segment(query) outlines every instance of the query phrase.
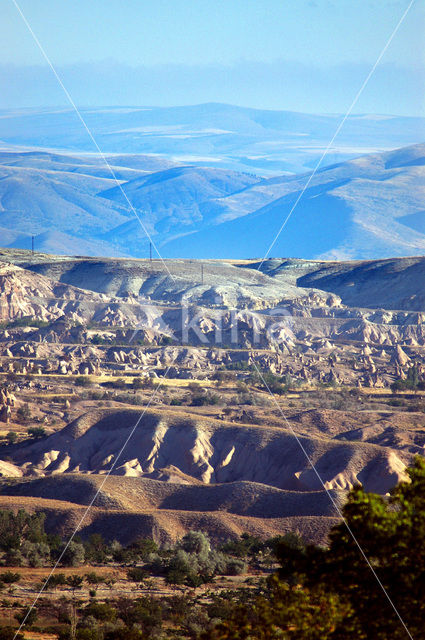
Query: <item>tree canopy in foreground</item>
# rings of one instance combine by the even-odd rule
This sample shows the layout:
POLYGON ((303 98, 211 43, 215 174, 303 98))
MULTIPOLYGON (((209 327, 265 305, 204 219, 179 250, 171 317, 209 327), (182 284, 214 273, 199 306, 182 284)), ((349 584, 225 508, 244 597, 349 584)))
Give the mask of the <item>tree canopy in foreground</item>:
POLYGON ((409 632, 414 639, 424 638, 425 602, 425 461, 418 457, 408 471, 409 481, 398 484, 389 498, 365 492, 361 486, 354 487, 342 512, 345 520, 331 530, 329 547, 304 546, 286 538, 277 545, 277 553, 281 566, 279 573, 270 580, 266 592, 247 604, 235 603, 231 615, 203 637, 212 640, 272 640, 276 639, 317 640, 346 640, 350 639, 399 640, 409 638, 409 632))

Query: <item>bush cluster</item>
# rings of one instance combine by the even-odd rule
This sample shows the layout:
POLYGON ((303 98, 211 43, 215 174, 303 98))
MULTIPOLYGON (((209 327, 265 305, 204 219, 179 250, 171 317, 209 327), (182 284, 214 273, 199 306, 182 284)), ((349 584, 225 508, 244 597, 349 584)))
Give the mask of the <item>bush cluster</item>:
MULTIPOLYGON (((276 640, 286 638, 290 640, 403 640, 408 628, 410 637, 422 638, 425 608, 425 460, 418 457, 408 472, 408 481, 399 483, 388 497, 365 492, 361 485, 353 488, 343 509, 344 520, 332 528, 328 546, 305 545, 297 534, 288 534, 265 542, 246 534, 214 550, 206 534, 192 530, 172 547, 160 547, 151 539, 140 539, 125 547, 116 542, 106 543, 100 535, 91 536, 86 542, 74 541, 83 550, 86 561, 103 563, 111 560, 129 563, 128 579, 142 583, 150 573, 164 575, 169 583, 194 587, 211 580, 220 572, 243 571, 248 563, 253 566, 270 551, 278 559, 280 567, 277 573, 253 587, 207 594, 204 599, 193 591, 171 597, 110 598, 103 603, 96 599, 94 589, 88 602, 75 597, 84 581, 95 586, 100 579, 93 571, 84 576, 52 576, 57 585, 64 584, 72 590, 72 600, 57 598, 49 602, 40 602, 28 618, 29 625, 34 625, 39 615, 47 613, 58 622, 54 631, 60 639, 93 640, 163 640, 170 638, 177 640, 276 640)), ((43 516, 3 511, 0 515, 0 550, 3 555, 16 550, 28 557, 49 547, 51 558, 63 548, 62 540, 45 535, 43 516)), ((8 570, 0 573, 2 585, 12 585, 20 579, 18 573, 8 570)), ((0 640, 14 637, 13 629, 3 627, 0 631, 0 640)), ((14 615, 21 622, 29 610, 22 609, 14 615)))
POLYGON ((173 584, 182 584, 193 587, 212 581, 215 575, 238 575, 247 571, 247 565, 242 558, 236 558, 221 551, 212 549, 209 538, 204 533, 197 531, 189 531, 174 548, 167 553, 151 553, 147 559, 147 567, 152 573, 165 576, 168 583, 173 584))

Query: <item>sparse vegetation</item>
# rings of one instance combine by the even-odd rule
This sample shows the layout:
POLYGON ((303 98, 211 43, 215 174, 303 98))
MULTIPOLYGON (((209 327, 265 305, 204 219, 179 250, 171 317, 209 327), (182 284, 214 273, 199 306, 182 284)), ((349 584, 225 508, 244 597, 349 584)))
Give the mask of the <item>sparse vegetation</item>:
POLYGON ((85 387, 90 387, 94 384, 88 376, 78 376, 75 380, 75 384, 76 386, 85 387))
POLYGON ((216 405, 220 404, 220 395, 208 391, 206 392, 200 391, 199 393, 198 391, 194 393, 193 392, 190 403, 193 407, 194 406, 216 405))
MULTIPOLYGON (((360 545, 413 637, 421 637, 425 604, 425 586, 422 575, 425 552, 425 461, 418 457, 408 473, 411 481, 399 483, 388 498, 365 492, 359 485, 351 491, 343 511, 346 522, 332 528, 329 547, 306 545, 298 533, 288 534, 264 541, 247 533, 214 549, 207 535, 199 531, 191 531, 173 546, 160 547, 150 539, 138 539, 125 548, 114 542, 109 544, 99 535, 92 536, 85 542, 76 542, 86 550, 86 554, 99 553, 103 562, 137 563, 126 569, 127 580, 137 588, 148 589, 152 575, 162 575, 171 588, 188 587, 192 590, 168 596, 149 594, 130 598, 110 591, 100 599, 94 587, 115 585, 115 579, 93 573, 65 575, 59 571, 49 579, 48 589, 32 611, 25 626, 58 633, 60 638, 129 638, 152 639, 165 637, 211 640, 251 638, 314 640, 401 639, 405 637, 405 630, 359 549, 360 545), (236 589, 205 592, 197 589, 204 583, 211 583, 219 574, 246 575, 249 566, 252 571, 262 570, 262 577, 256 578, 254 572, 236 589), (59 586, 61 597, 52 599, 51 595, 59 586), (79 596, 88 592, 89 599, 79 596), (271 565, 279 570, 270 572, 271 565)), ((43 518, 21 513, 2 512, 0 519, 0 547, 4 553, 21 546, 25 540, 49 540, 43 529, 43 518)), ((0 573, 2 584, 17 585, 22 581, 21 573, 8 570, 0 573)), ((13 615, 19 624, 30 610, 24 603, 18 603, 18 609, 13 615)), ((3 625, 4 639, 17 627, 3 625)), ((3 601, 0 612, 9 606, 3 601)))
POLYGON ((0 325, 0 329, 10 329, 22 327, 28 327, 43 328, 49 326, 49 322, 38 319, 31 316, 22 316, 11 321, 1 322, 0 325))
POLYGON ((22 423, 26 423, 29 422, 32 416, 31 411, 28 404, 26 403, 24 404, 18 408, 17 412, 17 416, 22 423))
POLYGON ((406 378, 401 378, 396 380, 392 383, 391 388, 393 392, 410 390, 414 391, 421 390, 425 390, 425 380, 420 374, 418 366, 414 364, 407 370, 406 378))
POLYGON ((102 383, 102 386, 107 388, 116 389, 125 389, 129 388, 129 386, 125 380, 126 379, 120 378, 115 379, 117 380, 109 380, 102 383))
POLYGON ((31 438, 38 439, 42 438, 46 436, 46 431, 44 427, 32 427, 28 429, 28 434, 31 438))
POLYGON ((17 441, 18 437, 16 432, 14 431, 9 431, 6 435, 6 439, 9 444, 13 444, 17 441))

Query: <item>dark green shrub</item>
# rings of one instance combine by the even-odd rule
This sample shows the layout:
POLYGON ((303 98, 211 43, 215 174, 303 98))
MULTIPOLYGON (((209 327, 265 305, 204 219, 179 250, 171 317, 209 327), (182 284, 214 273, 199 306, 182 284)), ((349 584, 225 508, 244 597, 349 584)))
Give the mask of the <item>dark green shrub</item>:
POLYGON ((62 556, 61 561, 63 565, 68 566, 78 566, 84 563, 85 557, 85 550, 83 544, 77 542, 74 540, 69 543, 69 544, 62 556))
POLYGON ((28 404, 26 403, 19 407, 17 411, 17 415, 20 421, 26 423, 24 422, 28 422, 31 418, 31 411, 28 404))
POLYGON ((103 578, 101 575, 97 574, 94 572, 90 572, 85 574, 85 578, 88 584, 92 585, 96 585, 101 583, 103 582, 103 578))
POLYGON ((0 640, 24 640, 24 636, 20 633, 19 632, 18 634, 16 629, 10 626, 6 626, 2 628, 0 628, 0 640))
POLYGON ((115 620, 117 617, 117 611, 111 604, 107 603, 103 603, 91 602, 85 607, 83 612, 85 617, 91 616, 98 620, 103 622, 108 621, 110 622, 115 620))
POLYGON ((29 628, 34 625, 38 618, 38 614, 36 608, 32 607, 33 608, 26 608, 19 612, 14 615, 15 618, 21 626, 25 619, 25 628, 29 628))
POLYGON ((76 386, 85 387, 89 387, 93 384, 91 380, 88 376, 78 376, 75 380, 75 384, 76 386))
POLYGON ((42 438, 46 436, 46 431, 44 427, 30 427, 27 432, 29 436, 35 439, 37 439, 42 438))
POLYGON ((8 571, 1 573, 0 574, 0 581, 6 584, 11 584, 19 582, 21 579, 21 574, 19 573, 15 573, 8 570, 8 571))
POLYGON ((140 567, 132 567, 127 570, 127 576, 128 580, 135 582, 141 582, 146 579, 149 575, 149 573, 144 568, 140 567))

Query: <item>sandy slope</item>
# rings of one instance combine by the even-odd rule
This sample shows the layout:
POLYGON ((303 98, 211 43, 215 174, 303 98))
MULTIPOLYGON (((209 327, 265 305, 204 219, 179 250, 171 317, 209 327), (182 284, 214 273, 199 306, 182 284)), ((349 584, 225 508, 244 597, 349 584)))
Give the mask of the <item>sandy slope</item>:
POLYGON ((83 534, 99 530, 109 537, 127 541, 138 535, 153 535, 160 539, 175 539, 190 528, 203 529, 218 539, 248 531, 263 536, 273 535, 298 528, 307 539, 323 542, 330 526, 334 523, 345 500, 347 489, 360 481, 370 490, 386 494, 404 475, 404 464, 411 456, 406 453, 397 453, 390 448, 362 442, 348 442, 301 435, 299 439, 329 491, 324 490, 294 436, 288 429, 237 424, 168 410, 148 410, 140 421, 129 444, 117 460, 116 455, 141 413, 134 410, 105 410, 97 409, 82 415, 60 431, 37 442, 8 447, 9 467, 26 476, 20 481, 3 484, 0 506, 25 506, 46 512, 49 528, 59 527, 65 534, 78 524, 86 506, 96 498, 83 527, 83 534), (105 478, 105 473, 116 463, 111 476, 105 478))
POLYGON ((337 518, 331 517, 297 516, 265 519, 239 516, 224 512, 213 513, 192 511, 154 510, 136 512, 109 510, 93 507, 82 520, 86 511, 85 507, 67 502, 40 498, 0 495, 0 508, 15 509, 23 508, 29 512, 44 512, 46 516, 46 529, 68 537, 80 524, 79 533, 85 537, 93 533, 100 533, 108 540, 116 539, 125 544, 138 537, 152 537, 161 542, 174 541, 181 537, 189 530, 201 530, 207 533, 213 541, 217 542, 240 536, 244 532, 266 538, 292 531, 297 531, 308 541, 319 543, 326 542, 328 532, 331 526, 337 523, 337 518))
MULTIPOLYGON (((72 472, 89 473, 106 473, 114 463, 113 475, 137 477, 143 476, 154 477, 167 467, 172 466, 203 483, 227 483, 241 481, 255 482, 286 490, 307 491, 321 489, 321 484, 290 430, 235 424, 167 411, 148 410, 139 422, 129 445, 117 461, 116 454, 141 415, 136 411, 97 410, 84 415, 60 431, 43 440, 27 446, 16 446, 11 456, 14 463, 30 475, 72 472)), ((327 488, 344 490, 360 482, 369 490, 385 493, 403 477, 404 462, 400 455, 391 449, 361 442, 341 442, 313 437, 300 436, 299 440, 310 457, 327 488)))

